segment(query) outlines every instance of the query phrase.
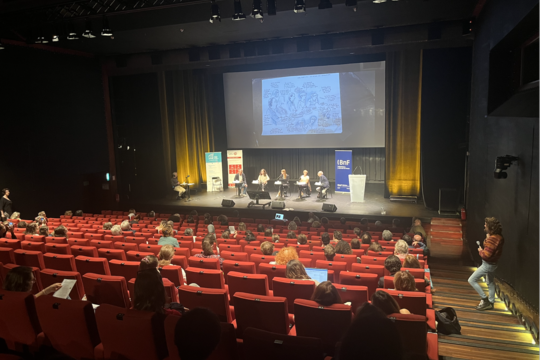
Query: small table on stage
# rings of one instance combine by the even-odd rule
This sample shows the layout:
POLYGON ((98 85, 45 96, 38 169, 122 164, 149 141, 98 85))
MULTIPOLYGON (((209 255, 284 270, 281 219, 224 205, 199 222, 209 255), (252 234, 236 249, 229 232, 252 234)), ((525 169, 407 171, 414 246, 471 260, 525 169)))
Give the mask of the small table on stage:
POLYGON ((234 183, 237 190, 236 189, 236 193, 235 198, 240 198, 241 196, 241 189, 243 184, 244 183, 238 180, 234 180, 233 183, 234 183))
POLYGON ((194 183, 184 183, 186 182, 182 183, 179 185, 185 188, 187 187, 187 196, 185 200, 187 202, 191 201, 190 196, 190 186, 194 185, 194 183))

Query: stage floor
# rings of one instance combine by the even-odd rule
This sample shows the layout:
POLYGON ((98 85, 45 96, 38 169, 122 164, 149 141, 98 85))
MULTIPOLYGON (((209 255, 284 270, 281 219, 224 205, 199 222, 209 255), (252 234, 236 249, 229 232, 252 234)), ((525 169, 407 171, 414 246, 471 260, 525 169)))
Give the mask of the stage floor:
MULTIPOLYGON (((324 202, 337 205, 337 211, 333 214, 392 216, 399 217, 415 217, 428 218, 440 216, 437 211, 426 208, 421 200, 417 203, 392 201, 384 198, 384 184, 366 184, 365 202, 361 203, 351 203, 349 193, 334 193, 324 202), (385 215, 381 214, 384 208, 385 215)), ((207 192, 203 190, 191 196, 191 201, 167 199, 159 199, 142 202, 138 205, 143 205, 145 210, 149 207, 157 211, 163 207, 167 207, 167 211, 172 211, 177 207, 187 207, 199 210, 203 208, 221 208, 222 199, 232 199, 235 203, 234 209, 247 209, 249 204, 252 200, 247 196, 243 198, 236 198, 235 189, 226 189, 222 192, 207 192)), ((322 202, 317 201, 317 193, 313 192, 311 196, 302 201, 295 201, 299 193, 293 191, 285 200, 286 209, 280 211, 321 212, 322 202)), ((249 211, 263 211, 262 206, 254 206, 249 211)), ((276 196, 278 191, 269 191, 273 200, 276 196)), ((265 211, 276 211, 267 206, 265 211)), ((260 200, 260 203, 265 203, 271 200, 260 200)))

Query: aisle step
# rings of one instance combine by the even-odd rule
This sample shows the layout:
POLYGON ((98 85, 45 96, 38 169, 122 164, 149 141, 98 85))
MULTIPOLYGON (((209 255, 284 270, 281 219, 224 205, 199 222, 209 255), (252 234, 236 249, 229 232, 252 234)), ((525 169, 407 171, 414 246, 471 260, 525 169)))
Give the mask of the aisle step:
MULTIPOLYGON (((429 231, 462 231, 462 227, 461 224, 451 225, 446 225, 448 224, 443 225, 439 224, 432 224, 430 225, 430 229, 429 231)), ((429 229, 425 228, 426 231, 428 231, 428 230, 429 229)))

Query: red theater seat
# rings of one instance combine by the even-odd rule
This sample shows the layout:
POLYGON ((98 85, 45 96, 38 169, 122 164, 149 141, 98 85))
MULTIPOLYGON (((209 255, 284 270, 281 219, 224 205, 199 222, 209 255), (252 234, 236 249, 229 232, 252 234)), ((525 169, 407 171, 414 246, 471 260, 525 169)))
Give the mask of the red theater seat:
POLYGON ((223 260, 223 271, 225 275, 225 282, 227 283, 228 282, 227 277, 228 273, 232 271, 250 274, 255 274, 255 263, 251 262, 243 261, 223 260))
POLYGON ((333 260, 333 261, 346 262, 347 264, 347 270, 350 271, 353 264, 357 263, 357 259, 356 255, 352 255, 336 254, 333 260))
POLYGON ((184 279, 182 274, 182 270, 181 266, 173 265, 168 265, 160 268, 160 272, 163 278, 165 278, 169 280, 174 283, 175 286, 178 287, 184 285, 184 279))
POLYGON ((242 246, 240 245, 221 244, 219 244, 219 248, 221 252, 225 251, 236 252, 243 252, 242 246))
POLYGON ((34 251, 38 251, 42 253, 46 252, 45 251, 45 243, 43 242, 21 241, 21 249, 23 250, 34 251))
POLYGON ((21 247, 21 241, 19 240, 14 240, 3 238, 1 239, 0 240, 0 247, 9 248, 14 249, 12 250, 20 249, 21 247))
POLYGON ((189 267, 194 267, 208 269, 216 269, 220 270, 221 269, 219 259, 213 258, 202 258, 191 256, 193 257, 189 257, 188 262, 189 267))
POLYGON ((145 256, 154 255, 154 254, 149 252, 131 251, 127 251, 126 253, 126 257, 127 261, 136 261, 140 262, 145 256))
POLYGON ((333 270, 334 273, 333 278, 333 282, 339 283, 339 276, 341 272, 346 272, 347 270, 347 263, 345 262, 320 260, 316 260, 315 268, 333 270))
POLYGON ((6 345, 12 350, 22 352, 24 344, 34 350, 37 350, 37 336, 41 331, 41 327, 37 316, 33 294, 24 292, 14 292, 1 290, 0 312, 1 315, 0 337, 6 341, 6 345))
POLYGON ((113 243, 112 241, 98 240, 91 240, 90 242, 90 246, 93 246, 97 248, 97 249, 101 249, 103 248, 108 249, 115 248, 113 247, 113 243))
POLYGON ((263 263, 267 263, 274 262, 275 260, 275 256, 267 255, 255 254, 251 254, 250 257, 249 261, 254 262, 255 264, 256 273, 259 273, 259 264, 263 263))
POLYGON ((269 284, 269 289, 273 291, 273 282, 272 280, 276 277, 285 278, 286 274, 286 265, 279 265, 263 263, 259 263, 259 273, 267 275, 269 284))
POLYGON ((162 246, 160 245, 153 245, 143 244, 139 244, 139 251, 150 252, 157 256, 158 255, 160 251, 162 246))
POLYGON ((221 250, 220 255, 224 260, 243 261, 248 261, 248 254, 244 252, 239 252, 225 251, 221 250))
POLYGON ((368 286, 360 286, 340 284, 335 283, 334 285, 338 291, 342 299, 343 303, 351 302, 351 310, 355 313, 358 308, 364 303, 368 301, 368 286))
POLYGON ((114 242, 112 246, 116 249, 121 249, 125 251, 125 252, 132 251, 139 251, 139 244, 135 243, 118 242, 114 242))
POLYGON ((98 249, 98 256, 104 258, 105 258, 109 261, 114 259, 124 261, 126 261, 126 256, 124 250, 120 249, 100 248, 102 249, 98 249))
POLYGON ((233 320, 229 303, 227 290, 223 289, 197 287, 189 286, 181 286, 179 289, 179 295, 180 303, 188 308, 203 307, 208 308, 216 314, 222 322, 232 323, 233 320))
POLYGON ((59 244, 68 244, 68 240, 64 237, 46 237, 45 239, 45 243, 48 244, 52 243, 59 244))
POLYGON ((78 238, 74 239, 75 238, 71 238, 67 240, 69 245, 74 246, 89 246, 90 244, 90 240, 88 239, 82 239, 78 238))
POLYGON ((45 265, 43 261, 43 253, 40 251, 31 251, 19 249, 14 251, 15 261, 17 265, 23 266, 36 267, 40 269, 44 269, 45 265))
POLYGON ((279 297, 258 295, 240 292, 238 292, 233 296, 231 296, 235 303, 235 313, 237 329, 237 337, 242 338, 244 331, 248 328, 254 328, 281 334, 286 335, 290 332, 290 326, 287 304, 287 299, 283 297, 279 297))
POLYGON ((140 263, 139 261, 128 261, 114 260, 110 260, 109 263, 110 272, 112 276, 121 276, 125 278, 127 283, 132 279, 137 277, 138 272, 140 263))
POLYGON ((85 239, 94 240, 104 240, 104 235, 102 234, 95 233, 85 232, 83 236, 85 239))
POLYGON ((356 264, 352 264, 351 268, 351 272, 365 273, 369 273, 376 274, 379 278, 384 276, 384 273, 385 269, 383 265, 369 265, 354 263, 356 264))
POLYGON ((72 271, 60 271, 52 269, 45 269, 40 272, 40 276, 41 282, 44 288, 56 283, 62 283, 63 280, 66 279, 76 280, 76 283, 69 295, 70 298, 74 300, 80 300, 84 297, 85 293, 81 276, 78 272, 72 271))
POLYGON ((67 300, 63 299, 55 298, 51 296, 41 296, 35 300, 37 313, 47 343, 50 343, 54 349, 74 359, 81 360, 94 358, 94 348, 101 342, 98 332, 93 308, 91 303, 86 301, 67 300))
POLYGON ((190 267, 185 269, 186 277, 186 282, 188 285, 194 283, 200 286, 200 287, 225 289, 225 284, 223 272, 221 270, 198 268, 194 267, 190 267))
POLYGON ((24 240, 34 242, 40 242, 44 243, 46 237, 42 235, 24 235, 24 240))
POLYGON ((0 263, 7 264, 15 264, 14 250, 10 248, 4 248, 0 247, 0 263))
POLYGON ((187 258, 186 256, 174 255, 173 259, 171 260, 171 264, 174 265, 180 266, 184 269, 188 268, 188 263, 187 258))
POLYGON ((45 252, 48 253, 54 253, 58 254, 71 255, 71 246, 68 244, 49 243, 45 243, 45 252))
POLYGON ((46 269, 52 269, 62 271, 77 271, 75 263, 75 259, 73 255, 66 255, 50 253, 45 253, 43 256, 44 264, 46 269))
POLYGON ((273 279, 273 295, 276 296, 286 297, 288 300, 288 309, 289 313, 294 314, 295 309, 294 307, 294 303, 296 299, 310 299, 316 287, 314 281, 308 280, 299 280, 283 278, 277 278, 277 277, 273 279))
POLYGON ((366 286, 368 287, 368 297, 370 297, 377 289, 379 278, 377 274, 365 273, 342 272, 340 278, 340 283, 345 285, 366 286))
POLYGON ((266 275, 256 274, 250 274, 235 272, 230 272, 228 275, 228 288, 230 297, 231 305, 235 306, 233 296, 237 292, 266 296, 272 295, 269 290, 268 279, 266 275))
POLYGON ((88 273, 98 274, 103 276, 110 275, 110 271, 108 262, 106 258, 95 258, 83 256, 76 256, 75 261, 76 267, 79 273, 83 276, 88 273))
POLYGON ((71 249, 72 254, 75 256, 98 257, 98 255, 97 248, 93 246, 72 246, 71 249))
POLYGON ((87 300, 97 305, 107 304, 127 308, 131 306, 127 288, 127 284, 125 278, 120 276, 114 276, 91 273, 86 273, 82 278, 87 300))

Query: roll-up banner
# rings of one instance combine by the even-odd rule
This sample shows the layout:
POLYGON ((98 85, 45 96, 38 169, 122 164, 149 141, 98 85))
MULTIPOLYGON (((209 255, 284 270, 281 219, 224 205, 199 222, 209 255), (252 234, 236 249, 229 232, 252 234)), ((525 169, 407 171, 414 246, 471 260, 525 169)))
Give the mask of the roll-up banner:
POLYGON ((237 173, 239 169, 243 169, 243 155, 242 150, 227 150, 228 170, 228 188, 233 188, 236 186, 233 182, 234 178, 237 173))
POLYGON ((352 164, 352 150, 336 150, 335 152, 336 170, 335 174, 336 179, 335 184, 336 188, 335 189, 336 192, 341 192, 346 193, 350 192, 349 180, 349 176, 352 172, 351 170, 352 164))
MULTIPOLYGON (((213 191, 215 187, 213 185, 213 179, 211 178, 217 177, 222 178, 222 172, 222 157, 221 152, 206 152, 205 155, 206 166, 207 184, 207 191, 213 191)), ((223 188, 219 189, 215 189, 219 191, 224 189, 223 188)), ((221 179, 222 184, 225 180, 221 179)))

